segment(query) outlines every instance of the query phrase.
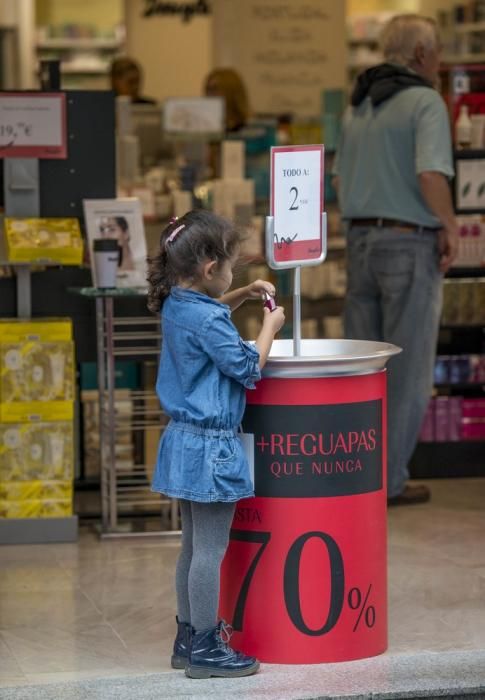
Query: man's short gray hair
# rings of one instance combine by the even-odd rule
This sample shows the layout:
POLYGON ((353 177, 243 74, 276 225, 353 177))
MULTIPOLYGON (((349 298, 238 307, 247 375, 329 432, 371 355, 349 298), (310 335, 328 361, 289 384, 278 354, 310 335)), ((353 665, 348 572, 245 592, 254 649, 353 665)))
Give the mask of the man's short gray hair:
POLYGON ((438 28, 435 21, 430 18, 415 14, 404 14, 395 16, 385 25, 380 38, 380 46, 386 62, 394 63, 405 66, 410 66, 415 56, 415 50, 419 44, 430 50, 439 44, 438 28))

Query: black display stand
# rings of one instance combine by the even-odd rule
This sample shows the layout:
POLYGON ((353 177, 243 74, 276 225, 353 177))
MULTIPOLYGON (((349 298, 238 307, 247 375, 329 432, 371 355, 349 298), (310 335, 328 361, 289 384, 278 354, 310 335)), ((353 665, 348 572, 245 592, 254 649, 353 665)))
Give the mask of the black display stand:
MULTIPOLYGON (((66 91, 67 115, 67 143, 68 157, 64 159, 43 160, 25 159, 26 172, 31 182, 26 200, 16 208, 15 185, 10 178, 12 160, 6 159, 0 168, 0 206, 6 204, 6 215, 41 217, 77 217, 84 225, 83 210, 83 198, 115 198, 116 192, 115 136, 114 96, 112 92, 90 91, 66 91)), ((65 271, 53 270, 39 274, 39 285, 32 288, 31 265, 11 266, 15 271, 15 279, 0 279, 0 287, 7 293, 0 293, 0 315, 4 317, 18 317, 71 315, 67 309, 62 313, 62 299, 67 296, 65 289, 69 284, 68 279, 52 300, 49 274, 65 271), (51 296, 52 305, 44 303, 51 296)), ((71 542, 77 540, 78 518, 74 515, 66 518, 47 519, 42 518, 0 519, 0 544, 71 542)), ((87 337, 95 337, 93 321, 91 332, 85 332, 87 337)), ((0 264, 7 262, 3 253, 0 257, 0 264)))

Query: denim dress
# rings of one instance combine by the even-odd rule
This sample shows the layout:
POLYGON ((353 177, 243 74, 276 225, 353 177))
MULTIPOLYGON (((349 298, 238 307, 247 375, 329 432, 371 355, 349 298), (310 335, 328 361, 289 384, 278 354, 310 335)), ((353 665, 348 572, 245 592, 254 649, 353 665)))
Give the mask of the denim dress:
POLYGON ((162 311, 162 349, 156 389, 162 406, 171 419, 161 438, 156 467, 153 477, 152 490, 174 497, 201 502, 231 502, 254 495, 247 460, 237 433, 245 409, 245 388, 255 388, 255 382, 260 379, 259 354, 256 348, 242 340, 231 320, 229 307, 203 294, 175 286, 164 303, 162 311))

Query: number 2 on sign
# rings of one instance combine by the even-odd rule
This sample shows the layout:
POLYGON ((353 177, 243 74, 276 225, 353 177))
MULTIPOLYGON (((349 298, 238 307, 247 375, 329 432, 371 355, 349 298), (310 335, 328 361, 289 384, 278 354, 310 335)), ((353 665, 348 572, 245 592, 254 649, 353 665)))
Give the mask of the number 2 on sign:
POLYGON ((290 211, 297 210, 298 210, 299 206, 295 205, 298 197, 298 190, 294 185, 290 190, 290 194, 294 192, 294 199, 292 203, 289 208, 290 211))
MULTIPOLYGON (((297 538, 290 548, 285 560, 283 588, 285 605, 289 617, 296 628, 304 634, 312 636, 320 636, 329 632, 337 623, 343 608, 345 584, 344 565, 340 548, 334 539, 327 533, 316 531, 312 531, 303 534, 297 538), (326 546, 329 557, 331 585, 330 606, 325 623, 318 629, 310 629, 303 619, 301 608, 299 575, 301 558, 305 544, 312 538, 320 539, 326 546)), ((261 544, 248 569, 241 586, 236 602, 232 624, 235 631, 242 631, 244 612, 249 592, 250 585, 261 557, 271 538, 271 533, 267 531, 253 531, 230 529, 230 540, 261 544)))

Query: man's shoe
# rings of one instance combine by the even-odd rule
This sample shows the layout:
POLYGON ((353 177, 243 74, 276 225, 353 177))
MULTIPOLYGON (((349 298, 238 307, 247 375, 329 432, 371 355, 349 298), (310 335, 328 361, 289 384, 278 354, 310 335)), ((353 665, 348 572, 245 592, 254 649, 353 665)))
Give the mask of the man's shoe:
POLYGON ((256 658, 248 656, 231 648, 228 644, 232 628, 222 621, 215 627, 202 632, 194 632, 188 664, 185 669, 186 676, 190 678, 205 679, 212 677, 220 677, 227 678, 248 676, 257 672, 260 665, 256 658))
POLYGON ((184 669, 187 665, 190 653, 190 647, 192 638, 193 630, 190 624, 178 621, 180 620, 176 616, 177 626, 177 633, 173 648, 173 653, 171 659, 171 666, 175 669, 184 669))
POLYGON ((406 485, 403 491, 397 495, 387 499, 387 506, 404 505, 410 505, 424 503, 430 500, 431 496, 430 490, 425 485, 418 485, 414 486, 410 485, 406 485))

